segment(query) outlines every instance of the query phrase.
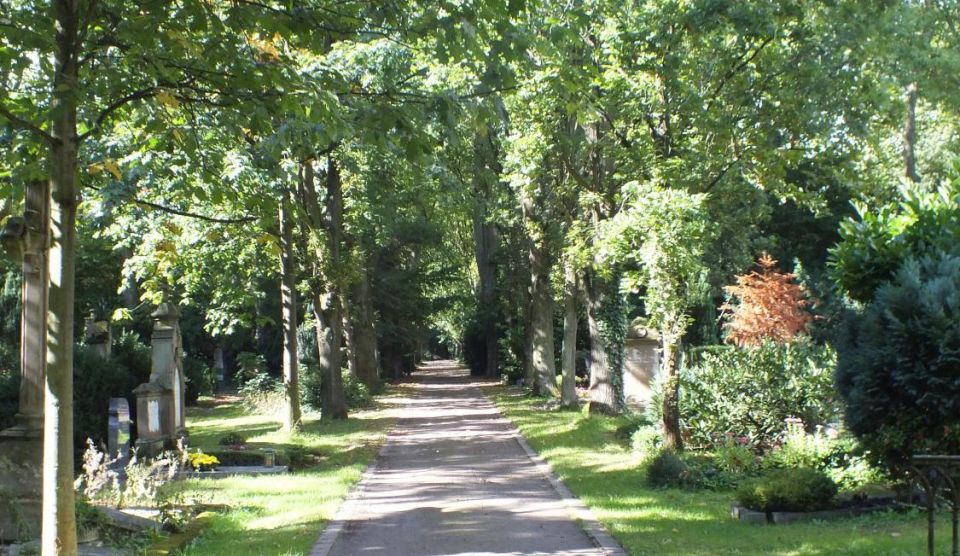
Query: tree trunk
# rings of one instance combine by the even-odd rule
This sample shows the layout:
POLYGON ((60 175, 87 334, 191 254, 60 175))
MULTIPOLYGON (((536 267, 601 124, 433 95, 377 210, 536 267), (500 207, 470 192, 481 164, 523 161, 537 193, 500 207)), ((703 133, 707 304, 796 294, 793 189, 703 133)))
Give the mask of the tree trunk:
POLYGON ((578 408, 578 401, 576 391, 576 343, 578 323, 577 306, 577 280, 576 269, 571 261, 566 261, 564 267, 564 321, 562 351, 562 373, 561 408, 578 408))
POLYGON ((296 278, 294 268, 292 228, 293 224, 290 220, 290 196, 288 190, 281 201, 279 210, 281 281, 281 308, 283 341, 282 364, 286 406, 283 419, 283 427, 287 432, 301 428, 300 394, 298 381, 297 310, 296 278))
POLYGON ((664 447, 670 449, 678 451, 683 449, 683 444, 680 427, 679 392, 679 353, 681 345, 679 339, 674 339, 663 336, 663 368, 666 375, 663 392, 662 411, 662 423, 664 447))
POLYGON ((328 246, 329 260, 325 271, 327 286, 325 298, 326 303, 318 316, 318 323, 322 320, 328 342, 328 360, 320 363, 324 378, 322 393, 323 417, 333 419, 345 419, 348 415, 343 387, 341 367, 341 347, 343 339, 343 308, 341 302, 341 268, 343 263, 341 255, 342 241, 342 214, 343 206, 341 177, 335 160, 332 154, 328 156, 326 181, 327 191, 326 201, 328 246))
POLYGON ((611 415, 620 413, 619 394, 618 390, 620 382, 614 376, 617 370, 609 358, 607 342, 604 336, 601 323, 605 300, 601 282, 592 272, 588 271, 584 284, 585 288, 590 344, 591 362, 590 360, 589 412, 611 415))
POLYGON ((496 278, 497 270, 495 256, 499 241, 497 229, 492 221, 493 183, 499 176, 499 168, 491 137, 493 130, 488 128, 486 134, 477 134, 474 141, 474 150, 475 164, 473 186, 475 205, 473 213, 473 231, 476 261, 478 270, 478 315, 481 321, 484 347, 484 358, 482 374, 488 377, 499 377, 499 362, 496 293, 496 278))
POLYGON ((343 326, 344 347, 346 348, 347 360, 347 371, 353 381, 358 381, 357 368, 357 359, 355 338, 354 319, 352 313, 350 304, 345 297, 341 297, 341 302, 344 317, 343 326))
POLYGON ((379 390, 380 386, 379 371, 379 359, 374 314, 370 292, 369 277, 366 270, 363 270, 356 287, 354 331, 353 340, 355 345, 357 378, 373 392, 379 390))
POLYGON ((554 302, 550 286, 550 258, 545 246, 534 240, 530 245, 531 283, 531 316, 530 320, 531 332, 530 337, 531 341, 533 386, 534 391, 537 395, 555 397, 558 393, 556 385, 555 349, 553 320, 554 302))
POLYGON ((907 111, 904 128, 903 139, 904 174, 906 178, 915 183, 920 183, 920 178, 916 169, 915 151, 916 131, 916 106, 918 95, 917 83, 913 82, 906 89, 905 99, 907 111))
POLYGON ((51 196, 48 311, 47 316, 47 355, 44 400, 44 441, 42 523, 42 554, 72 556, 78 553, 74 501, 73 416, 73 368, 76 213, 79 197, 76 180, 78 148, 77 129, 77 38, 79 18, 77 1, 66 0, 53 3, 57 46, 54 67, 55 72, 51 106, 53 139, 50 152, 51 196))

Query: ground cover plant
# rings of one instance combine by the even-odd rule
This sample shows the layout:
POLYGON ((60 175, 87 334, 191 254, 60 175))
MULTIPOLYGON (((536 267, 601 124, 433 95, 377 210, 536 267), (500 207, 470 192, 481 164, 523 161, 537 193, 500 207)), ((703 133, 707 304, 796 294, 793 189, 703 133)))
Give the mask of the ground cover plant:
MULTIPOLYGON (((616 430, 629 421, 627 417, 588 416, 571 412, 543 411, 538 408, 540 401, 515 388, 490 387, 486 390, 566 485, 592 509, 600 520, 632 555, 671 554, 701 556, 728 554, 796 556, 801 555, 902 555, 921 553, 926 543, 926 516, 918 512, 902 514, 882 514, 827 522, 801 523, 778 526, 759 526, 738 523, 730 517, 729 508, 735 497, 733 490, 692 490, 647 487, 640 463, 641 457, 628 446, 616 440, 616 430)), ((949 535, 949 520, 942 518, 938 521, 938 535, 949 535)))

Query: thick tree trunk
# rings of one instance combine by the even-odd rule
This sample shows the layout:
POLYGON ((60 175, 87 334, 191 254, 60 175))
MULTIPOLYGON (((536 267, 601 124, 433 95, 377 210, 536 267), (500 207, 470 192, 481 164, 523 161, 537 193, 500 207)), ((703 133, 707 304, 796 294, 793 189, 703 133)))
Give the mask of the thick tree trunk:
POLYGON ((663 340, 663 367, 666 377, 664 384, 662 407, 662 423, 664 447, 670 449, 679 451, 683 449, 683 444, 680 426, 679 393, 679 361, 680 339, 672 339, 665 336, 663 340))
POLYGON ((358 381, 357 368, 357 359, 355 337, 354 319, 349 302, 346 298, 341 297, 341 304, 343 308, 344 319, 343 328, 344 346, 346 350, 347 367, 347 371, 353 381, 358 381))
POLYGON ((379 368, 379 359, 373 306, 370 291, 369 275, 364 269, 356 286, 355 315, 353 337, 356 355, 356 377, 372 391, 376 391, 380 389, 379 368))
POLYGON ((920 183, 920 178, 916 169, 915 151, 916 133, 916 106, 918 95, 917 83, 913 82, 908 86, 905 94, 906 114, 903 137, 904 174, 906 178, 915 183, 920 183))
POLYGON ((553 318, 554 302, 550 286, 550 257, 545 247, 534 240, 530 243, 531 285, 531 317, 530 321, 531 331, 530 338, 531 342, 533 386, 535 394, 543 396, 556 396, 558 392, 556 385, 555 348, 553 318))
POLYGON ((76 216, 79 194, 76 181, 78 149, 77 128, 77 38, 79 19, 78 2, 65 0, 54 3, 57 48, 54 63, 55 73, 51 106, 53 139, 50 152, 51 194, 48 313, 47 318, 47 355, 44 400, 44 441, 42 523, 41 549, 44 555, 72 556, 78 553, 74 502, 73 415, 73 365, 76 216))
POLYGON ((333 155, 329 155, 328 160, 326 180, 327 193, 326 197, 328 248, 329 259, 326 270, 327 291, 325 297, 326 303, 318 316, 318 323, 323 319, 323 327, 327 332, 325 336, 328 342, 328 358, 326 362, 320 361, 324 379, 322 393, 323 417, 333 419, 345 419, 348 415, 344 392, 341 365, 341 347, 343 340, 343 308, 341 302, 340 268, 343 263, 341 255, 342 243, 342 212, 343 208, 342 185, 339 169, 333 155))
POLYGON ((492 220, 493 182, 499 178, 499 166, 491 137, 494 131, 489 128, 485 134, 478 133, 474 141, 474 151, 475 163, 473 185, 475 204, 473 215, 473 233, 478 274, 478 309, 484 345, 484 362, 482 374, 489 377, 499 376, 499 362, 496 293, 496 279, 497 269, 495 257, 499 242, 499 237, 496 226, 492 220))
POLYGON ((577 280, 576 269, 571 261, 566 261, 564 267, 564 324, 561 362, 562 362, 561 408, 578 408, 578 401, 576 391, 576 343, 578 323, 577 304, 577 280))
POLYGON ((591 359, 590 364, 589 405, 589 412, 611 415, 615 415, 620 412, 619 393, 620 382, 615 375, 617 370, 609 358, 607 341, 603 333, 601 321, 604 308, 604 297, 603 286, 594 274, 589 271, 584 282, 588 321, 591 359))
POLYGON ((301 425, 301 415, 298 373, 297 322, 297 301, 292 232, 293 223, 290 219, 290 203, 289 192, 285 192, 279 208, 281 280, 281 307, 283 342, 282 363, 286 403, 283 419, 283 427, 287 432, 299 429, 301 425))

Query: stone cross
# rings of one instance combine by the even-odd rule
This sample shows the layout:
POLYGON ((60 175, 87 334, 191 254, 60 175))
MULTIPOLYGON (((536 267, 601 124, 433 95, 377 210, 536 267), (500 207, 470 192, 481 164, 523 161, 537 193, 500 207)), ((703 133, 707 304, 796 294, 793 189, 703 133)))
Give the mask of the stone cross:
POLYGON ((23 536, 38 536, 40 529, 40 504, 46 348, 46 322, 48 277, 47 254, 48 249, 49 207, 48 184, 44 182, 33 182, 26 185, 23 216, 9 218, 0 235, 4 249, 12 259, 21 261, 23 270, 21 328, 21 378, 17 412, 14 426, 0 432, 0 488, 10 496, 9 503, 0 504, 0 540, 15 540, 23 536))

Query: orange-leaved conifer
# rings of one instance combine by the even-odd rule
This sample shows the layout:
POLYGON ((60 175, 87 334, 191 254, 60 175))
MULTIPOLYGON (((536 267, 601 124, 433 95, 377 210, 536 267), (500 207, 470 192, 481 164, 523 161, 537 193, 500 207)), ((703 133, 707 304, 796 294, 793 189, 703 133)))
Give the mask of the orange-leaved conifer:
POLYGON ((753 271, 736 277, 737 284, 723 288, 739 302, 735 303, 724 303, 722 310, 730 312, 728 322, 724 324, 727 341, 740 346, 757 345, 767 340, 777 343, 787 343, 806 332, 812 317, 807 308, 810 304, 802 287, 794 282, 795 276, 790 273, 779 272, 776 266, 778 262, 765 252, 758 261, 759 271, 753 271))

